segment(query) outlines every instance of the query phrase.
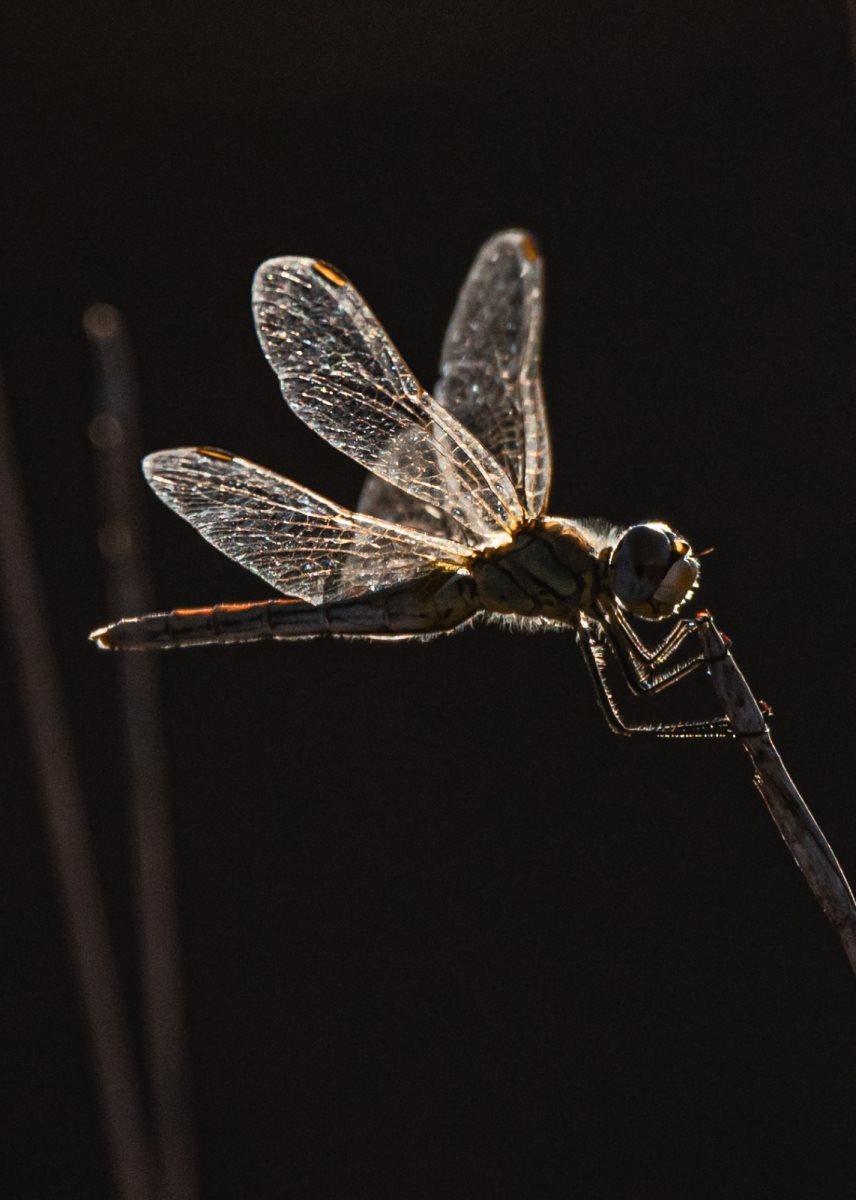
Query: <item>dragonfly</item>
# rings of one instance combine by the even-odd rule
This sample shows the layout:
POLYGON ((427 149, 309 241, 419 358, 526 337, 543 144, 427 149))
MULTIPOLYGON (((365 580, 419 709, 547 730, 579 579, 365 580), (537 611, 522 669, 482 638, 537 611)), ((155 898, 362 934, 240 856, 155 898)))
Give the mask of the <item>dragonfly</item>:
POLYGON ((95 630, 89 637, 106 650, 142 650, 315 637, 350 637, 388 641, 439 636, 488 618, 528 628, 564 628, 574 633, 609 725, 616 733, 664 736, 727 736, 728 718, 638 724, 624 717, 609 676, 617 670, 637 697, 657 693, 683 679, 705 660, 701 654, 683 657, 678 650, 697 623, 678 614, 697 588, 701 567, 687 540, 660 520, 617 529, 606 522, 548 515, 552 452, 540 373, 544 266, 534 236, 514 228, 495 235, 481 248, 459 294, 442 349, 439 377, 433 397, 421 386, 360 294, 340 271, 322 260, 293 256, 264 261, 255 274, 251 303, 259 340, 291 411, 319 435, 369 471, 356 510, 346 509, 301 485, 226 451, 203 446, 166 450, 146 456, 142 471, 156 495, 223 553, 270 584, 281 596, 247 603, 225 603, 125 618, 95 630), (632 623, 669 620, 676 620, 656 645, 650 645, 632 623))

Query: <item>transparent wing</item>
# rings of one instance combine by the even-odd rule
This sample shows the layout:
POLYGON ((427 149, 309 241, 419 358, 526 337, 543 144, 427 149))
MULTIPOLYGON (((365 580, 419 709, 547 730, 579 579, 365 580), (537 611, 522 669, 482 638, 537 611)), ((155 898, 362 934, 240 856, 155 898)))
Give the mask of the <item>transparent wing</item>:
POLYGON ((440 378, 435 391, 437 400, 450 410, 494 456, 514 484, 529 516, 539 517, 546 509, 552 470, 549 434, 540 375, 540 351, 543 322, 543 262, 534 238, 525 231, 511 229, 495 235, 480 250, 460 292, 443 344, 440 378))
MULTIPOLYGON (((539 371, 542 312, 543 266, 534 238, 523 230, 508 230, 493 237, 481 248, 459 295, 443 346, 440 378, 435 391, 436 400, 450 410, 494 457, 514 484, 529 517, 540 516, 546 508, 551 476, 551 447, 539 371)), ((449 534, 455 526, 442 513, 429 510, 391 485, 370 477, 365 483, 358 508, 373 515, 438 533, 449 534)))
POLYGON ((314 603, 343 599, 415 578, 439 567, 454 569, 466 565, 471 556, 466 546, 397 527, 347 510, 274 473, 222 451, 200 448, 184 448, 150 454, 143 462, 144 475, 158 496, 220 550, 285 594, 314 603))
POLYGON ((430 534, 470 543, 481 541, 470 533, 443 511, 409 495, 397 487, 370 473, 366 477, 358 499, 357 511, 395 524, 417 529, 430 534))
POLYGON ((294 412, 326 440, 377 475, 423 503, 447 514, 472 534, 471 541, 484 545, 507 538, 524 520, 524 511, 510 478, 474 435, 420 387, 357 290, 334 268, 308 258, 291 257, 270 260, 260 267, 254 281, 253 302, 257 329, 266 357, 278 376, 285 399, 294 412))

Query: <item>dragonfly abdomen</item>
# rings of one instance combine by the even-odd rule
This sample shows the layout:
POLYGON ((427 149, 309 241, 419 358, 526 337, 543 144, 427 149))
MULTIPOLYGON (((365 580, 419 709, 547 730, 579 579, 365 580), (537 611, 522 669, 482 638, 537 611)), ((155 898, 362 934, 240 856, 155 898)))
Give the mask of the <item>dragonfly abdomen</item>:
POLYGON ((90 637, 103 649, 150 649, 329 636, 397 637, 447 631, 473 617, 478 606, 473 580, 467 575, 442 570, 405 584, 343 600, 315 605, 297 600, 281 599, 187 609, 124 619, 95 631, 90 637))
POLYGON ((293 600, 283 599, 182 609, 124 619, 94 631, 89 637, 102 648, 114 650, 163 648, 271 639, 274 635, 274 621, 287 612, 291 628, 297 628, 305 617, 303 610, 312 610, 312 606, 293 600))

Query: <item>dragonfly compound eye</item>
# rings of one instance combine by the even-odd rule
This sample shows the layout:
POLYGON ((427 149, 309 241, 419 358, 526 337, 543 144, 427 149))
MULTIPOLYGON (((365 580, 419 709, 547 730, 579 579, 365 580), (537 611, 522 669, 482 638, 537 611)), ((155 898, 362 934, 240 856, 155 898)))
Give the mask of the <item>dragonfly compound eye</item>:
POLYGON ((665 525, 652 523, 632 526, 620 540, 612 553, 613 589, 616 597, 624 608, 640 616, 650 619, 657 619, 671 615, 685 599, 696 583, 700 567, 693 557, 689 544, 665 525))

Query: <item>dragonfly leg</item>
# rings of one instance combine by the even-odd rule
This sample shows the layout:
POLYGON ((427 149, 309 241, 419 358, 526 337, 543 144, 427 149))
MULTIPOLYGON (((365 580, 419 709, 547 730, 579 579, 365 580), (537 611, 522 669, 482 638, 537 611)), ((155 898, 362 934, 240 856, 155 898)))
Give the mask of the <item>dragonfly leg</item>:
POLYGON ((647 664, 655 665, 671 657, 686 637, 697 629, 697 621, 693 618, 682 618, 675 623, 663 639, 653 647, 647 646, 640 638, 635 629, 619 607, 606 601, 601 601, 598 606, 605 619, 619 629, 640 659, 647 664))
POLYGON ((658 646, 652 649, 644 646, 626 619, 615 610, 602 609, 602 618, 599 623, 600 635, 589 626, 594 637, 610 647, 621 669, 629 689, 637 696, 660 691, 688 675, 707 660, 701 653, 665 669, 658 670, 674 655, 687 636, 697 629, 696 621, 680 620, 658 646))
POLYGON ((598 640, 594 629, 588 625, 580 628, 577 633, 577 641, 595 688, 602 710, 612 731, 624 736, 641 735, 661 737, 683 737, 722 738, 734 736, 735 732, 726 716, 697 720, 642 725, 626 722, 610 687, 606 674, 605 653, 607 649, 615 649, 611 638, 604 643, 598 640))

